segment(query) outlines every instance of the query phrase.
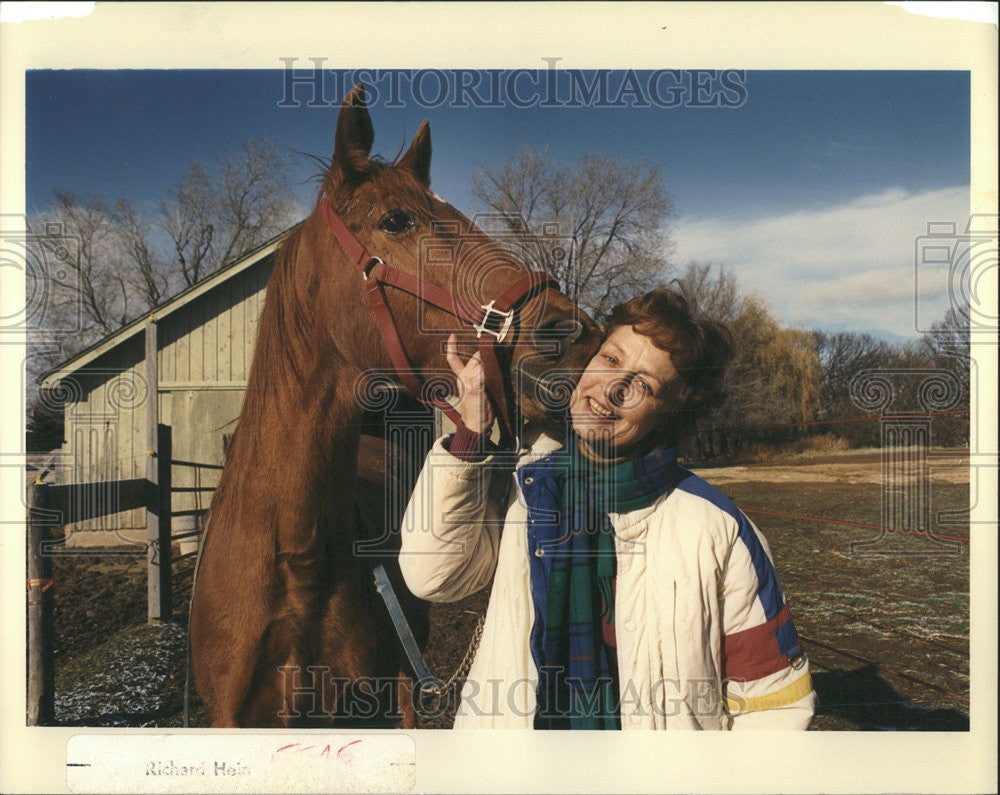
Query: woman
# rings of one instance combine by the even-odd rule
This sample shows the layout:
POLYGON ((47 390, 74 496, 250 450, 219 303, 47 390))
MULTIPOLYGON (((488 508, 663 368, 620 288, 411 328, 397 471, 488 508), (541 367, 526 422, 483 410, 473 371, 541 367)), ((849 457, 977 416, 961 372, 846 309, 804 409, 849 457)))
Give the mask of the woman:
POLYGON ((485 436, 492 423, 478 355, 463 364, 450 338, 447 358, 459 381, 463 426, 450 438, 438 439, 425 463, 404 518, 400 563, 408 586, 417 596, 433 601, 456 601, 494 582, 481 639, 456 716, 455 728, 509 728, 806 729, 815 701, 808 671, 765 541, 751 522, 722 494, 676 463, 676 440, 685 428, 721 398, 721 379, 732 352, 728 331, 716 323, 695 317, 682 296, 661 287, 613 309, 606 339, 583 373, 572 395, 566 445, 539 433, 517 457, 490 450, 485 436))

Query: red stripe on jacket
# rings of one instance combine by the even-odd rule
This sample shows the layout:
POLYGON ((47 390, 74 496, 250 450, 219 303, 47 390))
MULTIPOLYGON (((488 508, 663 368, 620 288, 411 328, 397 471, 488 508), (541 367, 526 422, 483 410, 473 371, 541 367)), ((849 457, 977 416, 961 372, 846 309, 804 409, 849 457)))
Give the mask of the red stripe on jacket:
POLYGON ((755 680, 782 670, 790 665, 787 656, 781 653, 775 634, 778 628, 792 620, 787 606, 784 606, 776 617, 758 626, 727 635, 724 639, 723 662, 724 677, 731 680, 742 681, 755 680))

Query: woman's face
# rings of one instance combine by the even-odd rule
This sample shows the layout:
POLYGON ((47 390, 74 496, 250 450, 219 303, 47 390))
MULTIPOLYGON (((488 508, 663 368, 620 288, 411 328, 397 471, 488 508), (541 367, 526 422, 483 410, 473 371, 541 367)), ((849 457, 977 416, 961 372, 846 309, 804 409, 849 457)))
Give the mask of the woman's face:
POLYGON ((573 393, 570 409, 574 430, 590 447, 606 454, 621 455, 642 441, 662 422, 663 416, 673 405, 680 379, 668 352, 656 347, 650 337, 635 332, 630 326, 619 326, 612 331, 586 368, 573 393))

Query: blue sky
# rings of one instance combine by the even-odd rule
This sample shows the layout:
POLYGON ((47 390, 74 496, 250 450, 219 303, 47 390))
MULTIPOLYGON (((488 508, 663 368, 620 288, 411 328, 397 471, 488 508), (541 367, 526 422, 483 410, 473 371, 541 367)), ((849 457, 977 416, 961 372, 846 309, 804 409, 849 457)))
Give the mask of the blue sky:
MULTIPOLYGON (((430 120, 434 150, 432 181, 435 190, 468 214, 479 210, 469 192, 471 174, 483 163, 507 159, 523 146, 547 148, 554 159, 569 161, 594 151, 626 162, 642 159, 660 167, 676 210, 669 222, 675 243, 674 262, 710 261, 733 271, 745 289, 759 293, 782 323, 804 327, 873 332, 888 338, 912 338, 948 308, 947 278, 942 272, 914 275, 915 250, 928 222, 955 221, 960 232, 968 219, 969 153, 969 80, 967 72, 786 71, 716 74, 636 72, 557 74, 465 73, 450 71, 398 75, 362 74, 379 94, 371 109, 376 131, 374 151, 390 157, 407 145, 423 118, 430 120), (463 94, 454 86, 458 80, 478 83, 463 94), (608 92, 602 103, 597 80, 607 78, 608 92), (595 86, 589 101, 578 91, 595 86)), ((27 212, 44 210, 54 189, 130 199, 148 211, 194 157, 211 160, 225 141, 270 136, 283 147, 327 157, 332 149, 335 120, 342 89, 359 75, 324 72, 322 89, 301 81, 288 94, 287 73, 280 70, 230 70, 31 71, 27 74, 27 212)), ((304 208, 313 200, 315 163, 296 158, 297 195, 304 208)))

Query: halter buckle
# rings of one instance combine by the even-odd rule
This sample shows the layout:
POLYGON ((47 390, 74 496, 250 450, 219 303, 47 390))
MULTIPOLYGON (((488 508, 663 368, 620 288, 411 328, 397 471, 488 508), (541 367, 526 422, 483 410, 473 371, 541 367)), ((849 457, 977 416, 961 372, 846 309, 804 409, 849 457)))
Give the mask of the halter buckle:
POLYGON ((371 257, 365 264, 362 269, 362 273, 364 280, 368 280, 370 271, 376 266, 384 263, 382 259, 378 257, 371 257))
POLYGON ((509 330, 513 320, 514 311, 510 310, 505 312, 494 307, 495 301, 491 300, 488 304, 479 307, 484 310, 484 314, 479 324, 473 326, 479 339, 485 333, 493 335, 498 343, 503 342, 509 330), (503 319, 500 331, 495 331, 486 325, 492 313, 503 319))

